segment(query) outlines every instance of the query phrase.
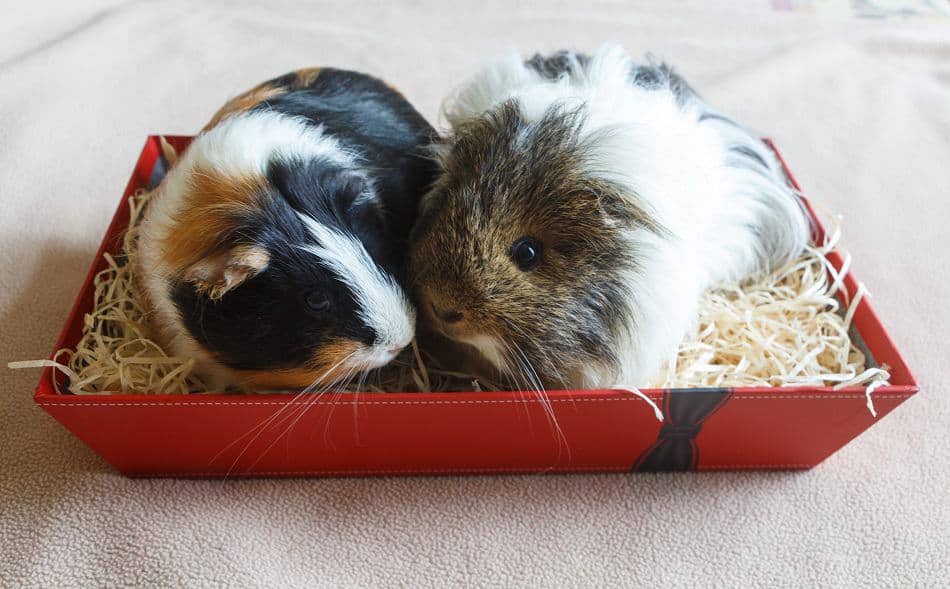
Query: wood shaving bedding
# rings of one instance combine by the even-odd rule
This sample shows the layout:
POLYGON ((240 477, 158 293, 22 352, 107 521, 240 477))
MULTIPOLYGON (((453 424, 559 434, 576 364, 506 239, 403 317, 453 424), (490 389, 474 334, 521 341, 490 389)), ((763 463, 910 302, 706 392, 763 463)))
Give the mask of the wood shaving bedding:
MULTIPOLYGON (((758 280, 743 284, 725 285, 706 293, 701 300, 697 325, 662 371, 649 383, 649 387, 714 387, 845 386, 864 385, 890 378, 885 368, 867 366, 868 359, 852 340, 850 335, 851 321, 857 306, 867 292, 862 285, 843 313, 835 293, 840 291, 847 301, 843 285, 844 274, 835 270, 825 258, 837 241, 837 232, 820 247, 812 246, 795 262, 758 280)), ((845 272, 849 259, 842 268, 845 272)))
MULTIPOLYGON (((115 258, 107 252, 103 254, 107 267, 94 276, 94 301, 92 311, 84 316, 83 334, 75 349, 58 350, 52 360, 11 363, 12 367, 52 366, 67 375, 69 392, 75 394, 184 394, 208 390, 199 378, 192 373, 196 360, 170 356, 146 334, 145 312, 140 302, 141 297, 134 276, 137 230, 150 194, 141 190, 129 198, 130 227, 123 237, 120 253, 115 258)), ((59 393, 59 384, 54 377, 54 384, 59 393)))
MULTIPOLYGON (((697 387, 866 386, 871 412, 870 391, 886 383, 889 375, 884 367, 868 366, 867 358, 852 341, 848 330, 856 307, 864 293, 863 284, 842 314, 836 292, 848 300, 842 284, 851 258, 847 258, 840 273, 827 260, 841 233, 836 219, 834 229, 821 245, 811 247, 793 263, 758 280, 742 284, 724 285, 703 295, 696 327, 648 387, 679 388, 697 387)), ((123 239, 122 252, 116 257, 104 253, 107 267, 95 276, 94 310, 85 316, 82 337, 74 350, 59 350, 52 360, 11 363, 11 367, 53 366, 67 375, 68 391, 75 394, 181 394, 207 392, 207 387, 193 373, 195 360, 170 356, 145 332, 145 316, 134 276, 137 228, 150 195, 141 191, 129 198, 131 224, 123 239)), ((465 391, 500 390, 498 385, 469 375, 442 369, 416 342, 390 365, 370 375, 362 391, 465 391)))

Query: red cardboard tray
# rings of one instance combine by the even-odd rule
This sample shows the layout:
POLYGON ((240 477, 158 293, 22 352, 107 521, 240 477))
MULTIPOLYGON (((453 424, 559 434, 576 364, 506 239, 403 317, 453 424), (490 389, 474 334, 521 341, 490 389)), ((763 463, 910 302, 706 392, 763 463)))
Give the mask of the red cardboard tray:
MULTIPOLYGON (((825 387, 642 390, 662 408, 666 420, 660 424, 648 403, 628 391, 613 390, 548 391, 559 429, 554 428, 537 397, 531 392, 416 393, 365 393, 307 397, 288 393, 151 396, 121 394, 88 396, 57 393, 53 380, 66 378, 49 367, 42 373, 34 401, 123 474, 144 477, 310 476, 671 470, 807 469, 815 466, 918 391, 917 383, 865 297, 854 315, 854 326, 876 363, 889 367, 892 384, 873 391, 877 419, 868 412, 863 386, 835 390, 825 387)), ((165 171, 157 135, 147 139, 134 172, 54 349, 73 347, 80 338, 84 314, 91 310, 94 275, 104 268, 103 252, 116 253, 129 220, 126 198, 138 189, 156 185, 165 171)), ((844 281, 849 294, 855 295, 858 283, 850 272, 844 281)), ((184 150, 191 138, 170 137, 172 144, 184 150)), ((842 258, 835 252, 828 257, 835 268, 841 268, 842 258)))

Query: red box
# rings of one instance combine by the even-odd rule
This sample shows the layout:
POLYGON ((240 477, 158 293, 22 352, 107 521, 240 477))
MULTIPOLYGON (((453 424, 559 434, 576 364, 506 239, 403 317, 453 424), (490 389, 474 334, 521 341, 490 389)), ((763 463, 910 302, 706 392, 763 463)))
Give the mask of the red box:
MULTIPOLYGON (((548 391, 561 433, 554 431, 540 402, 529 392, 434 393, 367 393, 298 398, 293 394, 214 394, 162 396, 122 395, 81 396, 57 393, 52 379, 65 377, 46 368, 36 390, 34 401, 121 472, 131 476, 219 477, 228 476, 324 476, 469 473, 676 470, 805 469, 813 467, 876 422, 866 406, 863 386, 834 390, 828 387, 642 390, 664 409, 665 421, 659 424, 649 403, 626 391, 548 391)), ((93 276, 104 267, 102 252, 116 252, 129 219, 126 198, 137 189, 154 185, 164 171, 158 138, 150 136, 55 348, 73 347, 80 338, 84 315, 92 308, 93 276)), ((878 420, 919 390, 916 382, 866 298, 857 307, 853 324, 876 363, 889 366, 892 384, 873 391, 878 420)), ((844 283, 852 297, 858 289, 856 279, 849 272, 844 283)), ((187 147, 189 137, 169 138, 179 148, 187 147)), ((842 257, 832 252, 830 262, 840 269, 842 257)))

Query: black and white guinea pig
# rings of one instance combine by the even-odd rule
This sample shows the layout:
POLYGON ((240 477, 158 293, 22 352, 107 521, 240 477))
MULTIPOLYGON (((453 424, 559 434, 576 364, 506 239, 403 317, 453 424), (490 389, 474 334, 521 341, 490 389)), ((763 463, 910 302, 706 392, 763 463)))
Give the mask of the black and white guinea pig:
POLYGON ((445 109, 453 132, 438 148, 442 174, 420 204, 420 216, 410 238, 410 272, 424 320, 447 337, 474 347, 516 386, 586 388, 626 385, 642 386, 672 355, 694 321, 702 292, 722 281, 739 279, 783 265, 801 253, 809 238, 809 224, 774 155, 754 134, 709 106, 666 65, 637 65, 621 47, 608 45, 589 56, 568 52, 523 61, 515 56, 486 68, 456 93, 445 109))
POLYGON ((226 103, 170 169, 148 206, 139 234, 139 274, 156 337, 176 355, 198 359, 197 371, 212 387, 299 388, 338 381, 387 363, 414 338, 415 312, 403 288, 407 236, 416 214, 418 200, 431 183, 436 168, 424 147, 436 137, 432 128, 401 94, 376 78, 354 72, 325 68, 296 71, 264 83, 226 103))

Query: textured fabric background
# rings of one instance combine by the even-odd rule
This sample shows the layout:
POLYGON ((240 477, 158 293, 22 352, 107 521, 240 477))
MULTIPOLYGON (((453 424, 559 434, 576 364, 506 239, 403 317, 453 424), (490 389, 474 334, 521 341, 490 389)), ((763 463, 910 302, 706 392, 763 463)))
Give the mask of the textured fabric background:
POLYGON ((335 65, 375 73, 400 86, 427 116, 435 117, 441 98, 481 62, 508 50, 591 49, 604 40, 620 40, 636 53, 651 52, 671 62, 712 102, 776 139, 809 195, 845 217, 845 244, 855 256, 854 269, 870 288, 879 312, 925 388, 922 393, 813 472, 244 481, 125 480, 34 405, 30 398, 38 372, 0 370, 0 585, 207 585, 221 582, 248 586, 445 585, 724 585, 938 586, 947 584, 950 526, 948 354, 950 254, 950 22, 933 14, 903 18, 855 18, 845 2, 589 2, 576 5, 506 1, 378 3, 192 3, 2 1, 0 24, 0 362, 47 356, 147 133, 193 133, 228 96, 300 65, 335 65))

